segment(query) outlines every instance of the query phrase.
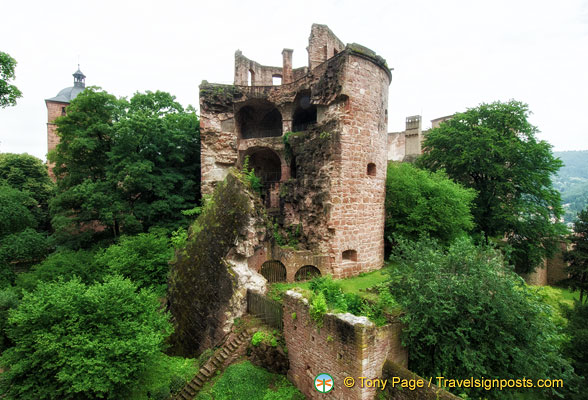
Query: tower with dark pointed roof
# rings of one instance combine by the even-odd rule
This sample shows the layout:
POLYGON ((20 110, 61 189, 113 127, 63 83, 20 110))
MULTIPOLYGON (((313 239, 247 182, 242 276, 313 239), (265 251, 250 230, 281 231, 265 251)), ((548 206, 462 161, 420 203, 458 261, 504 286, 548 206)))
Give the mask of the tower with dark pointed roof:
MULTIPOLYGON (((75 97, 85 89, 85 80, 86 76, 82 73, 78 65, 77 71, 73 73, 74 81, 74 85, 63 89, 54 97, 45 100, 48 112, 47 133, 48 152, 53 151, 59 142, 59 138, 56 131, 57 129, 55 122, 54 122, 57 117, 62 116, 66 114, 66 108, 75 97)), ((55 177, 53 173, 53 165, 48 162, 49 174, 55 181, 55 177)))

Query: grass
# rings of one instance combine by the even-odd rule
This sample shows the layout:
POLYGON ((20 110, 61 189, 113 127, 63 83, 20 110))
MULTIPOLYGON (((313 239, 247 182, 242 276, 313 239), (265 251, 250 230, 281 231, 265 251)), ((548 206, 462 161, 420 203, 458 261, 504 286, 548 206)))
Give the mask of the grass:
MULTIPOLYGON (((377 300, 377 294, 368 292, 370 288, 385 281, 388 276, 385 272, 391 267, 391 263, 382 269, 366 273, 362 273, 357 276, 349 278, 337 280, 336 281, 344 293, 356 294, 371 301, 377 300)), ((304 282, 284 283, 275 283, 271 285, 269 292, 269 297, 275 300, 280 301, 283 294, 288 290, 296 288, 306 297, 309 298, 311 294, 309 280, 304 282)))
POLYGON ((223 374, 218 375, 208 382, 198 394, 195 400, 228 400, 237 399, 260 400, 303 400, 304 397, 297 388, 282 375, 272 373, 260 367, 255 366, 248 361, 244 361, 239 363, 230 365, 223 374))

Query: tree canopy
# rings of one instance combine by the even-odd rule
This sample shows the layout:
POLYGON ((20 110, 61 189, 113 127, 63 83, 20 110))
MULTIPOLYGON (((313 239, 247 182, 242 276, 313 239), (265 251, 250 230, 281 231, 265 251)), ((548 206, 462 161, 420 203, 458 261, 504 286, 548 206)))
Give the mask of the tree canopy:
MULTIPOLYGON (((496 379, 510 379, 515 376, 536 379, 563 379, 567 384, 575 378, 570 364, 560 354, 564 337, 552 318, 554 310, 531 288, 505 264, 501 253, 487 246, 476 247, 469 238, 458 238, 446 251, 431 240, 412 242, 400 239, 393 258, 397 265, 390 274, 389 289, 393 297, 402 307, 404 314, 400 319, 406 324, 403 333, 403 342, 408 348, 410 369, 423 376, 444 376, 460 379, 472 376, 496 379)), ((506 393, 473 388, 464 390, 471 398, 505 398, 506 393)))
POLYGON ((485 104, 455 115, 450 119, 430 131, 424 142, 425 152, 416 163, 433 171, 444 169, 451 178, 467 187, 475 189, 477 193, 472 210, 477 232, 483 233, 487 237, 506 237, 512 248, 513 260, 518 272, 528 272, 533 270, 543 257, 552 255, 555 250, 555 242, 564 231, 562 224, 554 223, 563 215, 559 192, 553 188, 552 177, 563 164, 553 156, 550 144, 535 137, 539 130, 528 121, 530 112, 526 104, 513 100, 505 103, 498 102, 485 104))
POLYGON ((46 167, 41 160, 27 154, 18 154, 2 153, 0 157, 0 286, 11 283, 14 278, 14 267, 18 264, 27 264, 40 260, 47 252, 47 234, 50 229, 48 209, 48 201, 53 192, 54 186, 48 176, 46 167))
POLYGON ((10 84, 10 81, 15 78, 15 68, 17 64, 16 60, 7 53, 0 51, 0 108, 3 108, 16 105, 16 100, 22 96, 21 91, 14 85, 10 84))
POLYGON ((51 203, 52 222, 55 230, 63 234, 57 240, 75 247, 89 243, 94 236, 101 235, 110 238, 147 231, 152 226, 174 229, 189 222, 180 211, 198 206, 200 173, 199 152, 199 120, 191 108, 185 110, 170 94, 162 92, 137 93, 129 100, 119 99, 97 88, 88 88, 71 102, 66 115, 56 120, 60 142, 49 158, 56 165, 54 169, 57 179, 57 194, 51 203))
POLYGON ((80 399, 105 398, 114 399, 129 398, 127 394, 139 384, 139 379, 153 366, 161 355, 164 340, 173 330, 165 315, 159 311, 160 304, 155 294, 146 290, 136 293, 136 287, 131 281, 116 276, 106 278, 104 283, 87 286, 76 279, 51 283, 39 283, 35 291, 25 294, 17 307, 9 312, 7 332, 15 346, 3 351, 0 361, 7 370, 0 375, 0 388, 9 398, 30 399, 80 399))
POLYGON ((472 216, 470 210, 471 203, 475 196, 475 192, 452 181, 443 171, 431 172, 419 169, 408 163, 397 163, 391 162, 388 166, 386 182, 386 197, 385 201, 386 217, 386 238, 396 234, 415 240, 424 235, 434 238, 448 244, 459 236, 473 228, 472 216))
POLYGON ((567 270, 569 277, 562 282, 575 291, 580 291, 580 302, 584 302, 588 301, 588 207, 579 213, 574 224, 574 233, 571 237, 571 250, 564 254, 564 258, 568 265, 567 270))

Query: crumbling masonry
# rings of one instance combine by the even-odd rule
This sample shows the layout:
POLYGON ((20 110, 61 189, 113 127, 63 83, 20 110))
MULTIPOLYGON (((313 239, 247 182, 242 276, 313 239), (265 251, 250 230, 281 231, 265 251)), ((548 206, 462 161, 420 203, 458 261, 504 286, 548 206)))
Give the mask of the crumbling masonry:
POLYGON ((205 81, 200 85, 202 173, 202 193, 211 193, 216 184, 224 179, 231 167, 241 168, 246 158, 262 181, 262 199, 280 237, 290 237, 296 243, 290 248, 277 246, 273 240, 260 247, 248 261, 249 267, 270 278, 264 269, 269 261, 284 269, 283 273, 274 269, 270 280, 293 280, 299 278, 302 270, 308 274, 331 274, 337 279, 380 268, 384 261, 384 204, 387 155, 387 103, 391 73, 384 60, 369 49, 356 44, 343 44, 326 26, 314 24, 312 28, 308 49, 308 67, 292 69, 292 49, 283 49, 283 67, 268 67, 248 59, 239 50, 235 54, 234 85, 211 84, 205 81))

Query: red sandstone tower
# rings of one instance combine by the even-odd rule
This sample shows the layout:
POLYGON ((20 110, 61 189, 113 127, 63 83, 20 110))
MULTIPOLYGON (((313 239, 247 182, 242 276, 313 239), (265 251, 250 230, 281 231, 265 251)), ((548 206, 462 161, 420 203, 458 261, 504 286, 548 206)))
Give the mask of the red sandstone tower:
POLYGON ((295 239, 297 249, 276 245, 275 241, 258 250, 248 261, 250 267, 260 272, 270 280, 291 280, 303 278, 302 274, 332 274, 337 279, 380 268, 384 261, 384 207, 387 154, 387 103, 391 73, 384 60, 371 50, 356 44, 344 44, 324 25, 314 24, 309 38, 308 67, 292 69, 292 49, 283 49, 283 67, 264 66, 236 52, 234 85, 209 84, 205 80, 200 87, 201 127, 202 193, 210 193, 216 183, 225 177, 230 167, 241 167, 246 157, 263 183, 262 197, 269 213, 286 237, 290 232, 295 239), (274 268, 277 263, 284 268, 283 274, 274 268))
MULTIPOLYGON (((74 86, 62 89, 55 97, 45 100, 48 113, 47 134, 48 152, 53 151, 59 142, 59 138, 56 131, 57 128, 54 122, 57 117, 62 116, 66 114, 66 108, 75 97, 85 89, 85 80, 86 76, 81 72, 78 64, 78 70, 73 74, 74 80, 74 86)), ((53 165, 48 162, 49 174, 54 181, 55 177, 53 173, 53 165)))

